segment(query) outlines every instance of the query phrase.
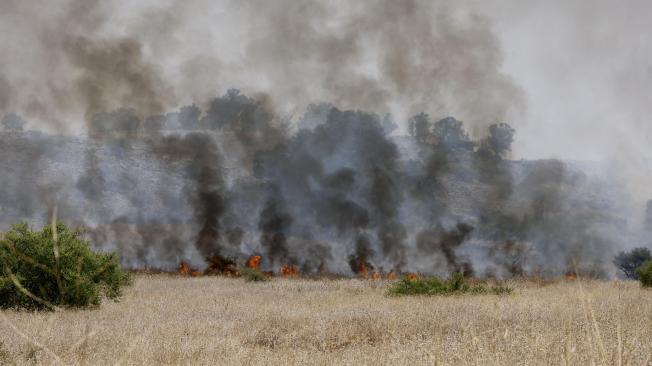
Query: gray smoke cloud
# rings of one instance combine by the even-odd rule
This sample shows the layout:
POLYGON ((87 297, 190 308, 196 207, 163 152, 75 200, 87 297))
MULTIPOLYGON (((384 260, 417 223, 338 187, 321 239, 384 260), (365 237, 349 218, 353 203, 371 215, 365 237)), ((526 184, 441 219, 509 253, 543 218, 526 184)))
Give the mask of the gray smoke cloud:
POLYGON ((504 1, 499 4, 475 2, 473 7, 493 21, 495 33, 501 41, 505 56, 504 70, 514 77, 527 93, 527 109, 522 122, 518 127, 519 138, 514 147, 514 155, 526 158, 555 158, 580 160, 607 161, 611 165, 609 174, 615 177, 633 199, 628 225, 639 227, 642 223, 637 213, 644 209, 646 201, 652 196, 650 163, 652 156, 649 144, 651 131, 649 120, 650 112, 652 44, 647 29, 652 10, 652 3, 636 0, 621 4, 603 0, 593 1, 590 5, 580 0, 535 3, 518 1, 504 1))
POLYGON ((7 79, 4 75, 0 73, 0 111, 6 111, 8 106, 10 103, 13 92, 9 83, 7 79))
POLYGON ((614 275, 609 259, 615 251, 645 239, 627 219, 637 214, 638 201, 630 199, 636 182, 628 173, 613 179, 604 165, 578 162, 508 160, 514 130, 497 122, 508 122, 517 128, 517 141, 532 141, 532 126, 521 121, 530 114, 525 93, 505 71, 504 26, 496 31, 497 11, 474 3, 381 0, 356 3, 345 1, 179 1, 151 2, 55 0, 45 5, 9 0, 0 4, 0 32, 0 46, 11 51, 0 54, 0 112, 22 114, 34 131, 7 130, 0 135, 0 148, 4 153, 0 221, 4 226, 19 219, 41 220, 55 204, 64 220, 89 226, 94 243, 104 249, 117 249, 128 266, 174 267, 182 260, 224 267, 232 260, 241 264, 249 254, 263 255, 263 269, 275 270, 282 264, 296 264, 305 272, 358 273, 363 265, 369 269, 447 274, 454 271, 501 277, 529 273, 560 274, 572 268, 595 275, 614 275), (623 190, 618 179, 628 182, 623 190))
POLYGON ((65 131, 80 129, 79 117, 123 107, 133 107, 145 116, 175 107, 180 103, 206 102, 235 85, 249 94, 264 93, 282 114, 300 111, 311 103, 326 102, 345 108, 360 108, 378 113, 393 112, 399 119, 423 110, 439 115, 454 115, 467 122, 473 133, 496 121, 517 120, 524 110, 523 93, 501 69, 503 58, 499 44, 486 18, 448 2, 410 1, 377 1, 355 4, 343 1, 275 2, 191 1, 109 3, 94 1, 56 0, 45 6, 9 1, 2 4, 2 19, 13 26, 14 37, 3 37, 3 48, 17 48, 19 55, 1 55, 2 63, 10 63, 8 84, 21 86, 18 94, 7 107, 46 128, 54 128, 49 114, 66 118, 65 131), (15 62, 21 53, 28 61, 15 62))
MULTIPOLYGON (((146 59, 141 41, 136 37, 108 30, 116 10, 107 3, 96 1, 60 0, 45 5, 11 1, 0 3, 1 19, 9 36, 1 39, 3 48, 12 51, 3 54, 2 64, 6 65, 7 75, 2 84, 14 91, 14 95, 3 105, 3 109, 20 113, 28 117, 42 129, 66 133, 84 130, 83 122, 89 122, 92 114, 106 112, 119 107, 131 107, 146 115, 162 112, 168 103, 174 103, 174 97, 166 83, 161 78, 161 72, 155 64, 146 59)), ((93 133, 89 127, 85 126, 89 133, 93 133)))
POLYGON ((212 271, 228 268, 228 262, 242 265, 250 254, 263 256, 262 269, 277 270, 283 264, 294 264, 306 272, 364 273, 372 270, 401 272, 412 271, 443 275, 459 271, 480 276, 507 276, 529 274, 552 276, 572 270, 597 276, 614 275, 609 258, 637 235, 624 228, 620 194, 608 191, 614 182, 597 180, 586 173, 588 168, 559 161, 513 161, 503 159, 511 146, 513 130, 507 125, 491 125, 484 140, 472 141, 462 122, 451 117, 435 121, 423 113, 409 120, 423 125, 409 136, 391 136, 393 123, 373 113, 356 110, 341 110, 325 103, 308 108, 296 133, 287 132, 287 125, 261 102, 233 90, 213 100, 204 114, 197 106, 183 106, 179 111, 140 119, 132 108, 94 115, 91 120, 97 134, 85 139, 9 129, 0 134, 0 148, 8 150, 1 170, 11 173, 1 177, 5 190, 0 221, 6 224, 18 218, 40 221, 47 220, 40 206, 60 205, 60 218, 90 227, 93 243, 100 249, 118 249, 126 266, 173 268, 183 259, 204 267, 208 261, 212 271))

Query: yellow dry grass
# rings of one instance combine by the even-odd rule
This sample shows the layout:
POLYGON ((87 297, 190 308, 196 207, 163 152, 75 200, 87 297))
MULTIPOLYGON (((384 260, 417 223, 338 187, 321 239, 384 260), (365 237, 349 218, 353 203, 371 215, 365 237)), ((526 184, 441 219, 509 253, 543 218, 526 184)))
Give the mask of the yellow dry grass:
POLYGON ((105 302, 99 310, 68 310, 41 313, 0 311, 0 364, 165 364, 221 365, 354 364, 369 365, 392 364, 471 364, 480 365, 503 364, 624 364, 639 365, 652 364, 652 291, 642 289, 635 282, 563 281, 542 286, 529 282, 511 282, 515 293, 508 295, 388 298, 383 294, 388 283, 382 281, 277 279, 264 283, 247 283, 239 279, 210 277, 190 278, 162 275, 139 275, 119 303, 105 302))

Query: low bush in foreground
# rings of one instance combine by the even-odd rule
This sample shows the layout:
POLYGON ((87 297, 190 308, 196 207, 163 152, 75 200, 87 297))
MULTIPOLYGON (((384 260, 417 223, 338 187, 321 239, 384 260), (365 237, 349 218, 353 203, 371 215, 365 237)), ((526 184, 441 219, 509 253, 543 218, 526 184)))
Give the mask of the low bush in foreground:
POLYGON ((448 281, 443 281, 435 277, 427 278, 420 278, 412 279, 405 277, 398 282, 392 285, 388 290, 388 295, 393 296, 416 295, 442 295, 465 294, 508 294, 512 292, 511 288, 501 285, 489 287, 481 285, 471 285, 465 280, 463 274, 459 273, 454 273, 448 281))
POLYGON ((636 270, 636 273, 643 287, 652 287, 652 259, 644 264, 636 270))
POLYGON ((0 307, 28 308, 32 309, 51 308, 58 306, 82 307, 99 305, 102 297, 116 299, 120 296, 122 287, 130 282, 129 274, 120 269, 117 256, 113 253, 96 253, 91 250, 88 242, 82 239, 80 230, 73 230, 60 223, 55 227, 47 226, 40 231, 32 231, 27 224, 22 223, 13 226, 0 240, 0 307))
POLYGON ((240 270, 240 275, 248 282, 261 282, 266 281, 269 279, 268 278, 265 274, 260 271, 256 269, 248 268, 244 268, 240 270))

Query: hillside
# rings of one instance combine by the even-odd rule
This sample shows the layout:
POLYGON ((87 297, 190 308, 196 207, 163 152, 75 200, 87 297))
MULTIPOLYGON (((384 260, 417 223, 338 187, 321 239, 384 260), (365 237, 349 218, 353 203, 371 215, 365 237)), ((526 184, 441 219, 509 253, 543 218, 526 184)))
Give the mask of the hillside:
MULTIPOLYGON (((161 158, 156 142, 146 139, 96 140, 72 136, 55 136, 32 131, 0 133, 0 186, 0 228, 5 229, 12 223, 23 219, 38 225, 45 223, 55 203, 61 219, 91 228, 90 237, 98 248, 119 250, 125 265, 134 267, 147 266, 174 268, 182 258, 202 267, 204 257, 193 244, 201 225, 193 209, 193 191, 197 189, 196 172, 184 162, 161 158)), ((493 265, 486 258, 492 241, 504 239, 505 231, 515 238, 532 242, 533 257, 548 257, 556 255, 554 241, 571 240, 583 257, 600 248, 600 258, 606 258, 633 238, 637 241, 625 209, 625 194, 602 171, 599 163, 567 163, 550 160, 501 162, 503 171, 500 176, 482 174, 471 157, 462 156, 438 178, 440 201, 445 214, 438 219, 445 228, 466 221, 476 227, 474 235, 455 251, 463 258, 469 258, 481 272, 493 265), (537 215, 542 223, 523 229, 524 220, 537 215), (584 241, 589 233, 592 239, 589 247, 584 241), (536 208, 539 200, 549 206, 536 208), (564 221, 573 223, 573 227, 563 227, 564 221)), ((264 200, 259 182, 242 163, 242 154, 226 135, 212 132, 209 136, 219 148, 221 160, 215 163, 223 174, 221 190, 228 192, 229 209, 219 221, 225 237, 240 236, 235 243, 221 246, 225 255, 243 260, 250 254, 267 250, 259 244, 258 213, 264 200)), ((406 260, 419 270, 431 271, 432 262, 441 262, 441 256, 430 257, 421 255, 416 236, 418 231, 429 226, 430 207, 417 198, 404 199, 399 208, 399 217, 406 229, 406 260)), ((331 247, 326 259, 331 270, 344 273, 350 271, 345 261, 351 250, 337 243, 337 237, 327 232, 304 233, 293 224, 287 235, 288 247, 300 256, 315 255, 307 242, 319 237, 322 244, 331 247)), ((404 186, 410 186, 422 167, 414 141, 407 137, 394 137, 393 141, 398 148, 404 186)), ((375 259, 376 265, 389 269, 393 263, 381 257, 375 259)), ((406 189, 402 197, 411 197, 412 193, 406 189)))

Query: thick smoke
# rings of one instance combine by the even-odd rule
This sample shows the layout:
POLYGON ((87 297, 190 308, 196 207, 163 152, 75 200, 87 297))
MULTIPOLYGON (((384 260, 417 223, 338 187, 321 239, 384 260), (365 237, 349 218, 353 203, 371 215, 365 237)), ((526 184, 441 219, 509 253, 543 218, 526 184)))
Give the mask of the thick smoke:
MULTIPOLYGON (((373 270, 402 272, 411 271, 443 275, 455 272, 481 276, 552 275, 573 271, 599 276, 611 275, 610 256, 632 235, 624 230, 613 195, 594 196, 609 184, 589 177, 578 167, 558 161, 506 161, 515 131, 506 124, 491 125, 484 139, 472 141, 462 121, 449 117, 434 121, 423 113, 409 120, 415 125, 410 136, 391 136, 389 118, 361 111, 344 111, 327 104, 311 106, 300 119, 298 132, 290 133, 284 120, 275 116, 267 105, 233 90, 213 100, 205 114, 197 106, 185 106, 177 112, 140 119, 130 108, 92 116, 97 134, 83 141, 15 129, 2 133, 3 148, 10 150, 19 141, 19 155, 6 161, 13 170, 25 155, 35 164, 34 171, 53 163, 75 181, 57 183, 66 189, 55 190, 57 201, 65 202, 60 217, 90 226, 93 241, 101 248, 116 248, 127 266, 174 267, 182 259, 209 266, 213 272, 225 271, 253 254, 263 255, 263 268, 273 270, 290 263, 307 272, 359 273, 373 270), (68 157, 78 155, 79 165, 68 157)), ((41 187, 51 174, 9 175, 6 191, 2 221, 38 217, 41 187), (20 182, 34 180, 33 187, 20 182)))
POLYGON ((188 2, 174 1, 164 5, 136 2, 129 7, 97 1, 55 0, 50 15, 29 3, 9 0, 0 4, 0 31, 11 27, 18 39, 1 38, 4 47, 22 44, 12 56, 0 55, 0 106, 4 130, 0 135, 1 166, 0 223, 5 226, 20 219, 42 221, 55 204, 64 220, 89 227, 91 238, 98 248, 120 251, 124 265, 174 268, 182 259, 220 272, 256 253, 263 256, 262 269, 276 270, 283 264, 295 264, 305 272, 358 273, 365 270, 446 274, 453 272, 501 277, 528 274, 556 275, 570 270, 599 275, 611 275, 610 256, 630 241, 641 239, 622 218, 629 201, 594 165, 568 162, 508 160, 516 131, 502 121, 518 123, 524 109, 524 96, 502 69, 503 56, 489 20, 452 3, 423 1, 331 2, 188 2), (25 131, 22 121, 15 112, 50 133, 25 131), (232 89, 215 99, 216 91, 233 86, 242 87, 247 93, 232 89), (216 34, 213 24, 223 24, 216 34))
POLYGON ((7 79, 4 74, 0 73, 0 113, 6 111, 10 103, 12 94, 14 93, 7 79))
POLYGON ((106 112, 121 107, 134 108, 143 115, 161 112, 175 100, 170 88, 162 79, 159 67, 147 59, 142 42, 135 36, 121 34, 112 29, 111 21, 117 14, 117 9, 101 1, 60 0, 49 3, 45 6, 9 0, 0 4, 1 20, 9 28, 2 32, 16 37, 2 37, 2 48, 16 50, 0 63, 7 63, 7 72, 0 79, 0 104, 0 111, 16 111, 28 117, 37 125, 47 130, 68 133, 77 131, 84 127, 91 135, 96 133, 89 124, 93 114, 106 112), (8 90, 12 90, 14 95, 5 97, 8 90), (79 121, 86 121, 86 126, 80 125, 79 121))
POLYGON ((154 152, 172 167, 183 168, 188 184, 182 193, 186 196, 194 211, 195 223, 199 225, 199 231, 195 240, 195 245, 198 251, 207 259, 220 254, 220 246, 223 241, 222 235, 221 218, 226 209, 226 202, 224 196, 224 186, 222 177, 221 158, 215 142, 210 135, 197 133, 190 133, 184 136, 166 136, 154 141, 154 152))
MULTIPOLYGON (((143 60, 142 47, 138 42, 132 39, 118 39, 98 40, 80 36, 72 39, 64 39, 63 44, 63 51, 71 65, 81 70, 80 74, 74 81, 75 90, 83 100, 88 115, 105 110, 115 102, 133 107, 144 113, 155 113, 164 111, 164 103, 169 96, 165 95, 166 87, 158 77, 158 73, 151 70, 152 66, 143 60)), ((88 133, 93 135, 99 132, 89 126, 88 133)))
POLYGON ((463 244, 469 237, 473 230, 473 227, 465 223, 458 223, 455 227, 447 231, 441 229, 432 231, 432 230, 423 231, 418 234, 416 238, 416 245, 419 250, 425 253, 441 254, 445 259, 450 272, 462 272, 469 275, 473 274, 470 263, 460 261, 456 252, 457 248, 463 244))
POLYGON ((281 265, 285 263, 294 262, 290 257, 289 251, 287 247, 287 238, 286 233, 292 223, 292 218, 286 211, 285 204, 282 197, 277 189, 272 188, 270 193, 268 193, 269 197, 263 209, 260 214, 259 228, 261 232, 260 243, 265 250, 272 265, 277 264, 281 265))
POLYGON ((104 113, 119 107, 133 107, 143 116, 176 107, 178 101, 206 103, 217 92, 236 86, 252 94, 265 93, 277 110, 292 114, 312 103, 327 102, 346 108, 360 108, 377 113, 392 112, 400 118, 425 110, 438 115, 452 114, 466 121, 474 133, 482 127, 499 120, 515 120, 524 111, 524 98, 520 90, 501 70, 503 55, 487 19, 452 3, 411 0, 398 2, 387 0, 356 4, 346 1, 275 2, 257 1, 170 1, 165 4, 144 2, 114 3, 78 0, 54 0, 45 6, 15 1, 2 2, 0 18, 15 37, 2 37, 4 49, 17 49, 17 54, 0 56, 0 65, 8 63, 3 84, 16 93, 7 100, 5 109, 20 113, 42 127, 71 133, 80 129, 79 115, 87 120, 95 113, 104 113))

